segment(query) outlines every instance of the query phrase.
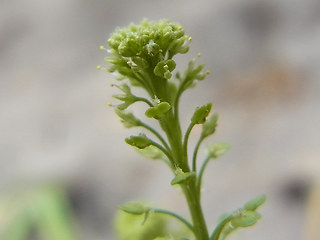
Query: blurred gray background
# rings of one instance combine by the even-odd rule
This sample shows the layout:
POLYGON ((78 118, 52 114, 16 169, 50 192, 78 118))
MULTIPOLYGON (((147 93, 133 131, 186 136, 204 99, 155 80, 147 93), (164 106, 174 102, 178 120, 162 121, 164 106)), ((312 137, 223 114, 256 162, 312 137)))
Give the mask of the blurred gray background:
MULTIPOLYGON (((181 116, 185 128, 194 109, 199 105, 212 101, 214 108, 220 115, 218 131, 211 141, 227 141, 233 146, 229 153, 208 166, 204 181, 203 205, 206 217, 212 229, 221 213, 239 208, 245 201, 261 193, 268 194, 268 202, 261 210, 263 218, 256 227, 236 233, 231 239, 287 240, 304 239, 318 239, 313 233, 320 225, 310 214, 314 213, 310 199, 311 193, 319 191, 320 177, 320 80, 320 0, 287 0, 253 1, 247 0, 149 1, 67 0, 45 1, 36 0, 20 1, 0 0, 0 103, 1 107, 0 130, 0 190, 3 195, 11 189, 17 189, 58 182, 66 187, 74 210, 80 239, 115 239, 112 223, 116 205, 132 199, 141 199, 186 214, 187 210, 184 200, 178 190, 169 186, 173 175, 162 163, 144 159, 127 146, 123 140, 127 135, 139 133, 136 129, 124 129, 112 109, 107 107, 108 102, 116 102, 110 96, 117 91, 108 86, 114 80, 111 74, 96 71, 96 65, 103 65, 104 52, 99 51, 99 45, 104 45, 116 27, 140 22, 144 17, 153 20, 168 18, 181 24, 193 39, 190 52, 186 56, 178 57, 178 69, 183 69, 189 59, 201 52, 200 62, 206 63, 206 68, 211 70, 211 75, 195 89, 184 94, 181 116)), ((200 129, 196 129, 192 134, 192 143, 196 142, 200 129)))

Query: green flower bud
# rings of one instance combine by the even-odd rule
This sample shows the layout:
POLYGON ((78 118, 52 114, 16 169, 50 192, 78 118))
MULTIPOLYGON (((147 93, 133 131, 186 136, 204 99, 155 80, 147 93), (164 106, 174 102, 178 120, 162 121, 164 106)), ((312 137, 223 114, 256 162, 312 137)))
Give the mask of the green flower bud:
POLYGON ((140 48, 138 47, 140 47, 138 43, 135 38, 131 38, 133 39, 126 39, 120 43, 119 47, 118 48, 119 54, 125 57, 132 57, 136 55, 140 48))
POLYGON ((189 46, 187 45, 185 45, 186 40, 185 37, 182 37, 177 39, 173 41, 172 41, 168 49, 169 51, 170 56, 173 56, 177 54, 178 53, 184 54, 188 52, 189 48, 189 46))
POLYGON ((203 139, 211 135, 215 132, 217 125, 218 118, 218 114, 216 113, 214 114, 206 120, 202 127, 201 139, 202 137, 203 139))
POLYGON ((244 209, 250 211, 254 211, 263 204, 266 200, 266 196, 265 195, 261 195, 251 200, 244 205, 244 209))
POLYGON ((125 139, 125 142, 130 145, 136 147, 140 149, 143 149, 151 145, 152 143, 152 141, 143 134, 141 134, 137 136, 130 136, 130 137, 125 139))
POLYGON ((228 150, 230 149, 230 145, 226 143, 217 143, 212 145, 207 148, 208 156, 211 158, 217 158, 223 154, 228 150))
POLYGON ((209 115, 212 105, 211 103, 206 104, 208 105, 204 105, 202 106, 197 108, 193 115, 191 119, 191 122, 195 124, 201 124, 205 122, 206 121, 206 117, 209 115))
POLYGON ((145 113, 146 116, 150 118, 161 119, 164 114, 168 112, 171 108, 170 104, 166 102, 161 102, 161 103, 154 106, 155 107, 150 107, 145 113))
POLYGON ((160 49, 159 45, 157 44, 151 39, 148 44, 145 45, 146 53, 147 51, 148 55, 152 55, 152 56, 158 53, 159 53, 159 49, 160 49))
POLYGON ((149 64, 144 58, 136 56, 131 58, 134 63, 138 66, 143 69, 145 69, 149 67, 149 64))

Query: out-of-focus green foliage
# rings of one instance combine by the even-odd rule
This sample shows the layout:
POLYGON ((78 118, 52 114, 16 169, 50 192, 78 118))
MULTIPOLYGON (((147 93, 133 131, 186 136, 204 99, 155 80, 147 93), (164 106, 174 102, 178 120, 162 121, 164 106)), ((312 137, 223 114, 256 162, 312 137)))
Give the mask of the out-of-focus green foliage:
POLYGON ((155 214, 151 214, 146 221, 144 220, 145 216, 141 215, 133 215, 125 212, 119 211, 115 219, 115 227, 118 240, 151 240, 157 237, 165 237, 167 233, 167 222, 164 216, 159 215, 155 214))
POLYGON ((37 235, 37 239, 50 240, 77 240, 74 229, 72 216, 69 204, 64 191, 59 187, 50 187, 26 190, 3 197, 3 199, 0 203, 0 209, 2 210, 0 213, 0 240, 28 240, 32 233, 37 235))

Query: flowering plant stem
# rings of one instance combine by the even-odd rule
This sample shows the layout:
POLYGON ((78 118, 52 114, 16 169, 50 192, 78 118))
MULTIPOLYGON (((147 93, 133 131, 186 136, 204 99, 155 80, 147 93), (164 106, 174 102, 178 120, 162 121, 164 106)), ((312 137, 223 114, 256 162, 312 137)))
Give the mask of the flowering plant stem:
MULTIPOLYGON (((193 224, 193 232, 197 240, 209 240, 209 236, 201 205, 198 195, 201 186, 196 186, 197 179, 191 179, 185 182, 180 185, 187 201, 193 224)), ((169 133, 174 133, 167 135, 171 146, 172 152, 176 154, 174 154, 174 163, 182 163, 181 168, 183 172, 190 172, 190 169, 188 163, 187 146, 188 138, 194 124, 191 124, 187 131, 183 143, 182 140, 179 120, 177 119, 178 113, 172 117, 173 122, 169 122, 169 126, 164 126, 164 129, 168 129, 171 125, 176 126, 176 128, 171 128, 169 133), (174 122, 176 124, 171 124, 174 122)))
MULTIPOLYGON (((164 20, 157 22, 150 22, 145 20, 139 25, 131 25, 127 28, 116 30, 108 41, 110 57, 104 59, 112 65, 107 68, 97 67, 99 69, 105 69, 110 72, 116 73, 119 81, 127 80, 129 81, 120 85, 111 85, 120 89, 123 93, 114 96, 121 104, 115 106, 115 111, 127 128, 140 127, 152 134, 155 139, 148 138, 144 133, 126 138, 125 142, 134 147, 142 154, 150 158, 159 159, 165 162, 173 172, 175 178, 171 181, 172 185, 180 185, 188 205, 192 221, 192 224, 176 213, 161 209, 148 207, 139 203, 132 203, 120 206, 123 211, 136 215, 145 214, 145 221, 151 213, 158 213, 167 215, 179 220, 190 229, 196 240, 221 240, 238 228, 251 226, 255 224, 260 217, 256 210, 266 199, 263 195, 247 203, 244 207, 228 215, 219 222, 218 226, 209 237, 209 234, 201 205, 201 190, 204 171, 210 160, 217 158, 230 148, 227 143, 216 143, 207 147, 207 156, 198 172, 197 167, 197 160, 198 152, 204 140, 215 132, 217 126, 218 116, 215 112, 210 116, 212 104, 210 103, 197 108, 190 119, 190 124, 183 135, 179 118, 179 102, 183 92, 192 87, 199 81, 204 80, 210 71, 203 72, 204 65, 198 65, 194 59, 190 61, 186 70, 182 74, 178 72, 173 76, 176 63, 172 58, 177 54, 183 54, 187 52, 192 38, 185 35, 182 27, 168 20, 164 20), (126 110, 136 102, 144 102, 148 107, 145 112, 146 117, 158 122, 161 133, 126 110), (194 148, 192 159, 188 158, 188 142, 191 131, 197 125, 202 125, 202 132, 194 148), (130 89, 135 87, 139 87, 145 90, 148 97, 135 96, 130 89)), ((107 50, 102 45, 100 50, 107 50)), ((138 240, 144 240, 141 235, 138 240)), ((168 235, 166 239, 173 239, 168 235)), ((158 240, 157 235, 152 235, 158 240)))
MULTIPOLYGON (((191 179, 185 182, 180 185, 186 198, 191 215, 194 226, 194 232, 196 239, 203 240, 209 240, 208 232, 206 224, 201 206, 200 200, 197 196, 197 192, 199 191, 201 186, 197 190, 196 179, 191 179)), ((182 149, 182 145, 183 145, 183 153, 184 154, 180 155, 181 150, 176 152, 178 153, 177 158, 183 156, 182 162, 177 159, 177 162, 181 162, 185 163, 185 168, 182 168, 183 172, 190 172, 190 169, 188 163, 187 147, 188 139, 190 133, 194 125, 192 123, 185 134, 184 142, 182 143, 180 140, 179 146, 177 143, 179 149, 182 149)), ((176 116, 174 119, 178 128, 180 125, 176 116)), ((181 132, 179 128, 176 132, 177 134, 181 132)), ((170 145, 174 148, 175 146, 170 145)), ((178 116, 178 114, 175 115, 178 116)))

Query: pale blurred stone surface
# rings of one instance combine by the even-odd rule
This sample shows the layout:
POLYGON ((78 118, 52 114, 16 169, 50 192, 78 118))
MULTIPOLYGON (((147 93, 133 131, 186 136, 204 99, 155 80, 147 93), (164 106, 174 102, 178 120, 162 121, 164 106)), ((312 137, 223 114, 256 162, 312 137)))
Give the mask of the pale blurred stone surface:
MULTIPOLYGON (((182 212, 187 211, 178 192, 169 185, 171 174, 161 163, 144 160, 122 142, 125 137, 139 131, 124 129, 113 112, 106 103, 112 101, 111 94, 116 91, 108 86, 113 76, 95 71, 95 66, 101 63, 104 56, 98 49, 117 26, 124 26, 131 22, 138 22, 143 18, 153 19, 168 18, 181 23, 193 38, 192 47, 189 56, 179 58, 178 68, 182 69, 187 60, 199 52, 203 55, 201 59, 211 71, 211 77, 183 97, 182 116, 186 116, 185 127, 195 106, 211 101, 215 109, 220 115, 219 129, 211 141, 226 141, 231 143, 232 150, 220 160, 210 164, 204 179, 204 193, 203 200, 207 218, 213 226, 217 218, 225 211, 232 211, 257 194, 264 193, 268 194, 268 201, 261 211, 265 218, 254 228, 234 235, 232 239, 302 239, 305 217, 305 201, 295 201, 303 192, 298 190, 306 185, 297 184, 296 179, 312 184, 320 175, 320 114, 319 109, 320 93, 320 28, 319 1, 314 0, 252 1, 117 1, 61 1, 4 1, 0 2, 0 104, 2 112, 0 120, 0 185, 2 192, 22 185, 35 185, 50 182, 59 182, 67 186, 76 205, 83 239, 112 239, 112 216, 116 205, 130 199, 143 199, 182 212)), ((192 133, 192 144, 197 138, 198 129, 192 133)))

